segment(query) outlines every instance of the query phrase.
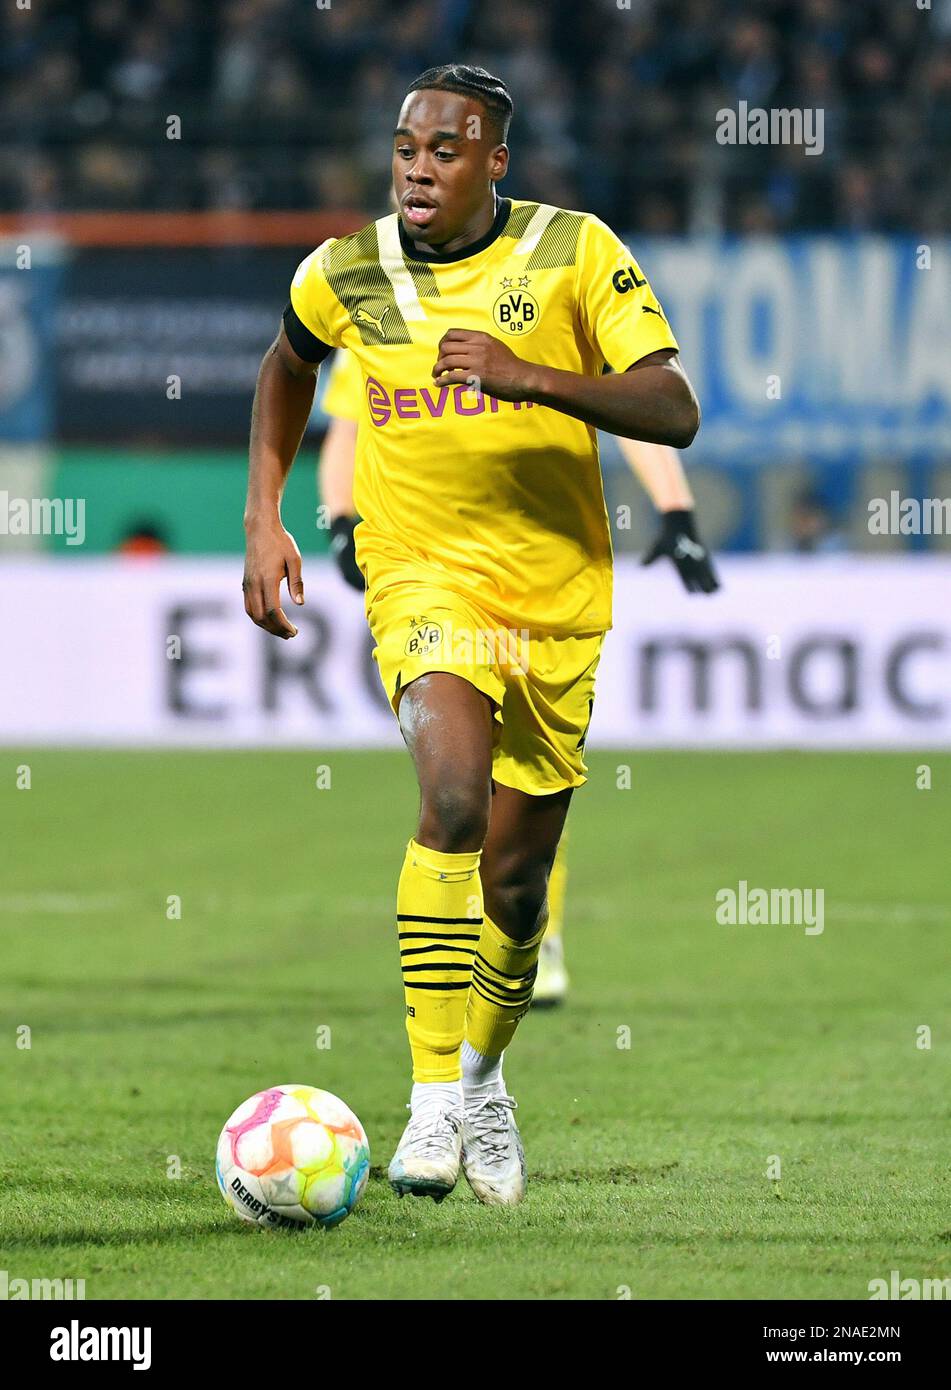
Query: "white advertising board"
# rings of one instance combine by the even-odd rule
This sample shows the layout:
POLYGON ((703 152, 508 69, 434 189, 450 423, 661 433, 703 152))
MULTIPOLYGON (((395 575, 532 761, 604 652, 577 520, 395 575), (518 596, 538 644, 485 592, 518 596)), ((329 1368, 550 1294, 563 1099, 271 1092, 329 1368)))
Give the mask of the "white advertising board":
MULTIPOLYGON (((286 644, 255 629, 243 612, 240 559, 11 559, 0 562, 0 741, 7 744, 222 746, 400 746, 399 736, 372 664, 362 602, 325 562, 305 565, 307 604, 292 613, 301 635, 286 644)), ((687 596, 669 565, 644 570, 631 560, 617 565, 614 630, 605 641, 589 747, 670 746, 729 747, 951 747, 951 560, 939 558, 734 558, 721 561, 722 591, 712 597, 687 596)))

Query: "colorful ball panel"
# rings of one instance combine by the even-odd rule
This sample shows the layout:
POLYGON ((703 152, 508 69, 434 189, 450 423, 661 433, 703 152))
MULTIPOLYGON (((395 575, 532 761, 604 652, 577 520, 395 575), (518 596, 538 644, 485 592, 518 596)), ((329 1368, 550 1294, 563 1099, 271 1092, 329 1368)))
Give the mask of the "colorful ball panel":
POLYGON ((236 1108, 219 1137, 216 1158, 216 1175, 223 1197, 241 1219, 261 1225, 318 1224, 326 1228, 340 1223, 356 1205, 365 1190, 369 1173, 369 1147, 364 1129, 352 1111, 334 1094, 309 1086, 290 1084, 261 1091, 236 1108))

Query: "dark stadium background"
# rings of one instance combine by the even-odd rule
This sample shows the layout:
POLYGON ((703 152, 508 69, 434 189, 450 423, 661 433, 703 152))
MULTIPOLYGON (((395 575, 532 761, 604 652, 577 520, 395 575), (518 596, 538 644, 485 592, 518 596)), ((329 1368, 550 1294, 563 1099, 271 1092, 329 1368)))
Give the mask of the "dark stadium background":
MULTIPOLYGON (((393 113, 408 82, 425 67, 460 52, 505 77, 516 96, 508 193, 594 211, 629 239, 655 281, 679 332, 690 330, 670 247, 718 239, 703 256, 728 299, 732 258, 772 237, 799 284, 801 238, 822 233, 849 265, 878 236, 895 249, 944 237, 951 218, 951 12, 948 5, 838 0, 638 0, 509 4, 502 0, 336 0, 327 8, 297 0, 237 0, 190 5, 184 0, 50 0, 0 15, 0 237, 35 240, 33 277, 2 272, 4 344, 19 362, 16 390, 0 398, 0 436, 47 493, 87 497, 87 551, 113 551, 130 528, 151 521, 174 552, 227 552, 241 545, 236 513, 251 391, 258 361, 273 332, 296 260, 325 236, 353 229, 385 207, 393 113), (715 142, 716 112, 744 100, 752 107, 822 107, 825 146, 820 158, 791 145, 729 146, 715 142), (166 380, 181 375, 181 400, 166 400, 166 380)), ((771 416, 729 431, 740 403, 704 376, 706 425, 689 458, 710 542, 721 549, 874 548, 865 525, 866 500, 897 486, 923 496, 948 467, 948 401, 917 403, 869 443, 860 434, 880 390, 872 375, 895 371, 902 347, 896 308, 895 339, 871 344, 861 330, 830 344, 835 353, 869 352, 867 394, 838 403, 833 379, 820 406, 790 401, 787 416, 799 433, 778 437, 771 416)), ((610 440, 604 448, 609 504, 632 504, 635 524, 614 534, 619 550, 641 548, 651 521, 610 440)), ((289 516, 303 549, 323 549, 326 537, 312 525, 310 480, 301 467, 290 489, 289 516)), ((694 372, 721 351, 716 335, 681 344, 694 372)), ((808 319, 797 327, 796 364, 802 377, 810 350, 808 319)), ((44 550, 63 544, 53 536, 24 543, 44 550)))

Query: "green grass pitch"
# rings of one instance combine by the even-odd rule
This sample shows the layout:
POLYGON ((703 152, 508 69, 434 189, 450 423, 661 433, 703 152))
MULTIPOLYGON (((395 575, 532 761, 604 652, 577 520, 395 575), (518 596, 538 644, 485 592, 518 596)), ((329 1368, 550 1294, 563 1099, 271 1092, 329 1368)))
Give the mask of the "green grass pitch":
POLYGON ((0 1054, 0 1266, 12 1278, 85 1278, 87 1298, 469 1299, 867 1298, 870 1278, 951 1275, 951 1020, 948 885, 951 759, 919 753, 876 755, 597 753, 570 817, 567 947, 573 993, 564 1010, 529 1015, 510 1053, 506 1077, 517 1098, 531 1176, 527 1202, 511 1212, 481 1208, 463 1182, 443 1205, 392 1196, 384 1172, 404 1121, 409 1079, 393 918, 395 882, 417 805, 410 761, 402 753, 6 751, 1 754, 2 1050, 0 1054), (212 1171, 217 1133, 234 1106, 262 1086, 300 1080, 340 1093, 360 1115, 372 1142, 373 1177, 361 1206, 337 1231, 269 1232, 243 1226, 222 1203, 212 1171), (824 888, 825 932, 812 937, 796 926, 719 926, 715 921, 715 893, 744 879, 754 886, 824 888), (916 789, 916 767, 931 765, 933 790, 916 789), (32 788, 14 788, 19 765, 30 765, 32 788), (181 897, 181 920, 165 916, 169 895, 181 897), (318 765, 330 766, 331 787, 315 786, 318 765), (316 1048, 317 1028, 330 1027, 331 1048, 316 1048), (617 768, 628 765, 632 788, 618 789, 617 768), (766 1176, 772 1155, 781 1161, 781 1180, 766 1176))

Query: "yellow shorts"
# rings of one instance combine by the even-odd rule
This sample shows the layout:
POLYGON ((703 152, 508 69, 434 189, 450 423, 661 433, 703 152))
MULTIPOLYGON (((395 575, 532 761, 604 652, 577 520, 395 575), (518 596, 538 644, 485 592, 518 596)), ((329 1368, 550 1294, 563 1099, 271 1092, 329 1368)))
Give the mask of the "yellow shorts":
POLYGON ((376 645, 373 653, 389 701, 396 712, 403 690, 421 675, 436 671, 457 674, 486 695, 493 702, 495 725, 493 776, 497 782, 533 795, 546 795, 586 781, 583 749, 593 706, 595 678, 604 635, 559 637, 508 628, 470 601, 450 591, 421 583, 397 582, 368 598, 367 616, 376 645))

